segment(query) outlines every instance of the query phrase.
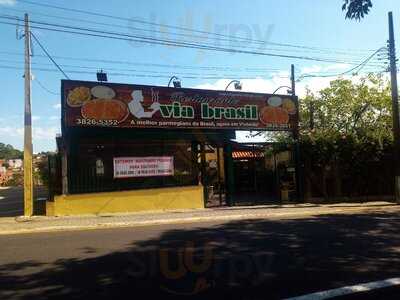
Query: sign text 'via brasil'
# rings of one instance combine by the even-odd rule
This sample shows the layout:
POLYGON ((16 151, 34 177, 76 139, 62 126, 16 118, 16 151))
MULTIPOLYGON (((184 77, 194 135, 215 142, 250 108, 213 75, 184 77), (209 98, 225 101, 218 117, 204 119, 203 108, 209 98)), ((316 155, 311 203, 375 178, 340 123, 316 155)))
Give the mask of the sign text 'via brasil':
POLYGON ((180 89, 151 86, 73 81, 62 81, 64 120, 66 127, 116 127, 149 128, 202 128, 256 130, 291 130, 297 126, 298 118, 297 98, 286 96, 255 93, 231 92, 191 89, 180 89))

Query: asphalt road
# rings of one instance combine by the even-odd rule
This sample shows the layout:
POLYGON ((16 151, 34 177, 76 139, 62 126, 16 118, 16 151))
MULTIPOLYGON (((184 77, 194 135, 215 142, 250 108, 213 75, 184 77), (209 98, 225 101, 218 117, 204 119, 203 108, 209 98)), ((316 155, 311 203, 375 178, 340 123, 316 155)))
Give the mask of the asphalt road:
MULTIPOLYGON (((277 220, 243 220, 237 221, 126 228, 0 236, 0 299, 100 299, 177 298, 260 299, 281 299, 329 289, 391 278, 400 277, 400 217, 395 213, 371 213, 348 215, 324 215, 312 218, 277 220)), ((398 299, 400 290, 396 287, 339 299, 398 299)))
MULTIPOLYGON (((11 217, 23 215, 24 204, 23 201, 23 187, 0 187, 0 217, 11 217)), ((40 199, 47 198, 47 192, 45 188, 39 187, 35 187, 34 192, 34 199, 40 199)))

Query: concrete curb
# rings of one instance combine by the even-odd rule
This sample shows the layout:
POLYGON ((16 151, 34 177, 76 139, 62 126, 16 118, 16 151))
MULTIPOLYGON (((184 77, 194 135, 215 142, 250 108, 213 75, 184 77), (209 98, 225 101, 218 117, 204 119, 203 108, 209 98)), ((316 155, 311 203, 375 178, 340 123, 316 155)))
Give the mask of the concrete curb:
MULTIPOLYGON (((291 218, 314 217, 326 214, 351 214, 356 212, 361 213, 378 213, 384 211, 400 211, 399 205, 390 205, 378 206, 337 208, 331 207, 321 207, 305 211, 295 211, 277 212, 272 209, 270 210, 257 213, 242 213, 227 215, 218 215, 190 216, 188 217, 182 216, 174 218, 162 218, 162 212, 159 218, 147 220, 117 221, 107 221, 99 217, 93 219, 93 224, 69 224, 52 225, 40 224, 40 220, 32 226, 33 223, 29 222, 15 223, 15 221, 7 220, 7 225, 15 228, 2 230, 0 227, 0 235, 9 235, 35 233, 87 230, 104 229, 111 228, 138 227, 177 224, 211 222, 219 222, 228 221, 239 220, 271 219, 286 219, 291 218), (25 227, 27 223, 30 227, 25 227)), ((77 223, 79 223, 79 219, 75 219, 77 223)))

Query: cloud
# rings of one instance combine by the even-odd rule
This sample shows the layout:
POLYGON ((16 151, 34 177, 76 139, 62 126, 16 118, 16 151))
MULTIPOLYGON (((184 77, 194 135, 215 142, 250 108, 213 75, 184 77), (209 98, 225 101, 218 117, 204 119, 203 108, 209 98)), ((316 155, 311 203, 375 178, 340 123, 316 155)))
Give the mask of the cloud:
POLYGON ((324 68, 325 72, 326 71, 343 70, 351 68, 351 65, 343 63, 336 63, 338 64, 329 65, 325 67, 324 68))
POLYGON ((344 63, 335 63, 337 64, 332 64, 323 66, 319 65, 315 65, 310 67, 305 67, 301 68, 301 72, 302 74, 315 73, 323 72, 336 71, 342 71, 351 68, 351 65, 344 63))
MULTIPOLYGON (((32 131, 33 141, 38 140, 51 140, 55 138, 56 134, 60 132, 59 128, 55 126, 47 127, 33 126, 32 131)), ((7 126, 9 127, 0 127, 0 138, 5 141, 9 138, 17 137, 21 137, 22 138, 24 134, 24 128, 22 127, 13 127, 7 126)))
MULTIPOLYGON (((244 79, 239 78, 242 84, 242 92, 247 92, 272 93, 276 87, 283 85, 290 85, 289 74, 286 72, 280 72, 272 75, 272 78, 268 79, 261 78, 261 77, 257 78, 249 79, 244 78, 244 79)), ((202 89, 219 90, 224 90, 231 80, 232 79, 221 79, 214 82, 215 83, 210 83, 202 84, 194 86, 194 88, 202 89)), ((229 88, 230 92, 233 90, 233 84, 229 88)))
POLYGON ((59 102, 58 104, 54 104, 53 107, 55 109, 61 109, 61 105, 59 102))
MULTIPOLYGON (((280 86, 291 86, 290 77, 288 72, 283 72, 273 73, 270 79, 264 78, 244 79, 238 78, 242 84, 242 92, 249 92, 272 93, 280 86)), ((305 96, 308 89, 317 94, 322 89, 329 87, 331 81, 338 79, 339 77, 352 80, 354 82, 359 82, 362 76, 352 76, 350 75, 326 77, 313 77, 303 78, 300 82, 296 82, 296 93, 300 98, 305 96)), ((297 76, 298 79, 300 74, 315 73, 317 76, 319 72, 331 74, 333 72, 341 73, 352 66, 345 64, 333 64, 321 66, 317 65, 302 68, 297 76)), ((192 88, 218 90, 225 90, 226 86, 232 80, 228 79, 221 79, 211 83, 207 83, 194 86, 192 88)), ((283 88, 277 93, 286 94, 286 89, 283 88)), ((229 90, 233 90, 233 86, 230 86, 229 90)))
POLYGON ((3 127, 0 127, 0 137, 3 139, 9 137, 16 137, 23 136, 24 131, 23 127, 19 128, 18 128, 7 126, 3 127))
POLYGON ((39 116, 33 115, 32 117, 32 121, 37 121, 41 119, 41 117, 39 116))
POLYGON ((323 71, 323 67, 318 65, 316 65, 309 67, 305 67, 301 69, 301 72, 304 73, 312 73, 319 72, 323 71))
MULTIPOLYGON (((282 74, 276 74, 270 79, 259 78, 251 79, 239 79, 242 84, 242 92, 273 93, 278 87, 283 86, 291 87, 289 76, 282 76, 282 74)), ((336 78, 310 78, 296 84, 296 94, 301 97, 305 95, 307 86, 312 91, 316 92, 328 86, 331 80, 336 78)), ((230 79, 222 79, 216 81, 213 83, 208 83, 194 86, 193 88, 203 89, 218 90, 225 90, 226 86, 230 81, 230 79)), ((282 88, 278 93, 286 94, 285 88, 282 88)), ((230 86, 230 90, 232 90, 230 86)))
POLYGON ((60 131, 58 127, 53 126, 51 127, 46 127, 48 128, 40 127, 33 127, 33 139, 36 140, 50 140, 55 139, 57 133, 61 132, 60 131))
POLYGON ((15 0, 0 0, 0 5, 13 6, 15 5, 17 1, 15 0))

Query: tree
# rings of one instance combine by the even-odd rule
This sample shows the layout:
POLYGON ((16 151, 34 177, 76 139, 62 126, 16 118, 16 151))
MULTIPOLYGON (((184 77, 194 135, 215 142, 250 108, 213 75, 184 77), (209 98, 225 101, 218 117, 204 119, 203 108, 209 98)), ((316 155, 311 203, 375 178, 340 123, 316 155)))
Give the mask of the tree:
POLYGON ((391 152, 392 143, 391 126, 391 99, 389 82, 381 75, 370 75, 356 83, 350 80, 338 79, 331 82, 329 87, 321 90, 317 96, 309 91, 301 103, 301 116, 303 121, 301 125, 301 143, 302 155, 305 159, 310 175, 314 174, 314 178, 308 178, 310 184, 313 179, 322 180, 321 185, 313 184, 321 187, 321 193, 327 198, 327 179, 329 175, 333 181, 335 196, 341 196, 343 179, 347 178, 347 182, 351 182, 354 193, 368 190, 369 186, 367 179, 371 163, 380 161, 384 154, 391 152))
POLYGON ((372 6, 372 1, 370 0, 344 0, 344 4, 342 6, 342 10, 347 12, 346 13, 346 19, 355 19, 359 21, 366 15, 369 13, 370 9, 372 6))
POLYGON ((0 159, 22 159, 23 157, 23 152, 17 149, 13 148, 13 146, 8 144, 0 143, 0 159))
POLYGON ((23 173, 21 172, 17 172, 19 173, 14 173, 10 179, 6 182, 6 186, 23 186, 23 179, 24 181, 23 173))
POLYGON ((381 146, 384 140, 392 139, 391 130, 392 123, 391 114, 391 105, 390 86, 388 81, 381 75, 373 75, 371 74, 356 83, 350 80, 338 79, 331 82, 329 87, 320 91, 318 97, 309 91, 306 96, 301 102, 300 110, 302 123, 300 124, 303 133, 309 134, 313 123, 314 130, 312 133, 327 136, 337 135, 352 136, 357 139, 370 138, 377 140, 381 146))
MULTIPOLYGON (((381 184, 388 186, 386 177, 378 172, 370 172, 371 165, 385 166, 379 162, 392 153, 392 139, 391 98, 389 82, 381 75, 370 75, 358 80, 337 79, 331 82, 329 87, 322 90, 315 94, 308 90, 307 95, 300 101, 300 144, 301 154, 305 167, 306 190, 311 186, 328 199, 328 187, 333 185, 334 195, 338 197, 342 196, 342 182, 351 183, 352 194, 360 194, 374 187, 370 183, 372 179, 376 179, 376 185, 381 184)), ((281 144, 276 147, 277 152, 282 145, 290 143, 287 139, 281 138, 281 144)))
POLYGON ((49 175, 48 160, 46 155, 46 159, 44 159, 38 162, 35 167, 34 175, 34 179, 36 184, 44 185, 48 187, 49 181, 49 175))

